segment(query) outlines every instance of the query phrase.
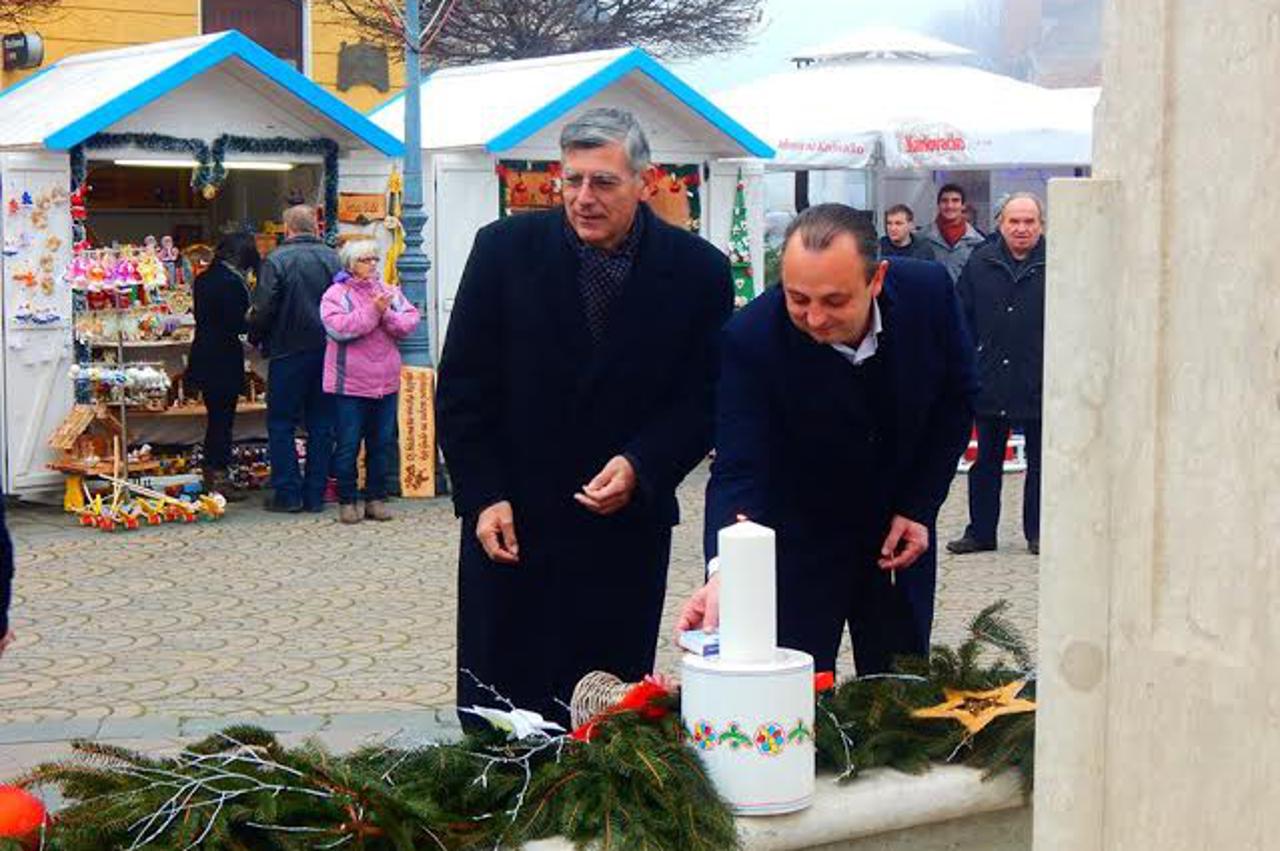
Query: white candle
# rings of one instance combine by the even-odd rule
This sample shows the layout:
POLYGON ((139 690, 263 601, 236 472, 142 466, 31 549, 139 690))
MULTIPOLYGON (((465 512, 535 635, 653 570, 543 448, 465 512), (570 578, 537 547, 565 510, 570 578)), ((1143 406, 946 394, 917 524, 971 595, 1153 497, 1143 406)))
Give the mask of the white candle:
POLYGON ((777 608, 775 536, 774 530, 749 521, 741 521, 720 530, 718 534, 720 588, 720 655, 723 660, 733 662, 772 662, 777 646, 777 608))

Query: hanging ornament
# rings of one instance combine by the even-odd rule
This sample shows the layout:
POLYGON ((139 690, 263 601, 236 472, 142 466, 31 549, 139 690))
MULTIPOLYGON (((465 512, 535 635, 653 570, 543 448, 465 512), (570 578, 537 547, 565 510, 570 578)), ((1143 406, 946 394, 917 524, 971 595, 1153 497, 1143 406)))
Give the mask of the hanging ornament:
POLYGON ((86 196, 91 189, 89 185, 82 183, 69 197, 71 216, 74 222, 80 222, 87 218, 86 196))
POLYGON ((218 188, 211 183, 210 183, 203 186, 201 190, 201 194, 204 199, 211 201, 215 199, 218 193, 218 188))
POLYGON ((11 786, 0 786, 0 838, 21 840, 33 837, 47 819, 47 812, 42 802, 24 789, 11 786))

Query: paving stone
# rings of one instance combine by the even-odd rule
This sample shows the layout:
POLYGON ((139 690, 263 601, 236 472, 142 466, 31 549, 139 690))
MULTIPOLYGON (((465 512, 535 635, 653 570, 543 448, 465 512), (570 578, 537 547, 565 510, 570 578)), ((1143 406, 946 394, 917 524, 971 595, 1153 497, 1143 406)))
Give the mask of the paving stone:
MULTIPOLYGON (((319 731, 349 738, 376 731, 457 729, 452 711, 456 600, 456 555, 460 527, 447 500, 396 502, 397 519, 393 523, 343 526, 334 515, 273 515, 248 504, 238 505, 220 522, 107 535, 81 528, 55 509, 19 505, 8 513, 18 561, 13 618, 18 641, 0 661, 0 744, 52 741, 80 736, 169 736, 178 718, 184 737, 219 729, 236 720, 267 722, 302 736, 319 731)), ((939 585, 934 640, 953 643, 963 639, 968 621, 995 598, 1010 600, 1012 621, 1034 642, 1038 559, 1028 554, 1019 534, 1022 475, 1006 476, 1001 550, 957 558, 945 552, 945 541, 960 535, 967 521, 965 479, 959 476, 939 519, 939 585)), ((684 522, 675 532, 658 667, 674 671, 678 653, 668 640, 683 600, 702 582, 701 531, 706 468, 696 471, 680 490, 684 522)), ((847 648, 843 655, 846 672, 853 667, 847 648)))

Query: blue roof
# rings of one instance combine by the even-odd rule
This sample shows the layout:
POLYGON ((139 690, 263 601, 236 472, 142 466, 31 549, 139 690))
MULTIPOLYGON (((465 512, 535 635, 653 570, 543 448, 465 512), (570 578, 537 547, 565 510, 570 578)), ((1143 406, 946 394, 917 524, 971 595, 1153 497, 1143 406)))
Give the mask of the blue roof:
MULTIPOLYGON (((424 81, 424 147, 435 147, 430 140, 441 135, 449 137, 449 143, 440 147, 451 147, 462 141, 473 142, 496 154, 511 149, 634 71, 647 77, 661 89, 727 137, 746 155, 764 158, 775 156, 771 147, 641 49, 635 48, 447 69, 436 73, 424 81), (495 82, 501 75, 503 88, 519 97, 521 106, 542 103, 533 111, 511 124, 510 116, 519 112, 492 108, 495 82), (478 101, 463 92, 444 97, 430 109, 426 101, 447 85, 485 93, 478 101), (489 108, 471 110, 473 114, 450 121, 451 129, 438 126, 441 114, 451 118, 461 104, 489 103, 489 108), (475 131, 475 136, 458 127, 460 123, 475 131), (566 71, 566 65, 577 69, 577 74, 566 71)), ((389 131, 403 126, 403 93, 372 111, 370 117, 389 131)))
MULTIPOLYGON (((402 156, 403 143, 357 111, 240 32, 230 31, 214 35, 69 57, 0 93, 0 147, 41 145, 52 150, 68 150, 227 60, 239 60, 322 116, 371 147, 389 156, 402 156)), ((173 135, 183 135, 180 128, 174 128, 173 135)))

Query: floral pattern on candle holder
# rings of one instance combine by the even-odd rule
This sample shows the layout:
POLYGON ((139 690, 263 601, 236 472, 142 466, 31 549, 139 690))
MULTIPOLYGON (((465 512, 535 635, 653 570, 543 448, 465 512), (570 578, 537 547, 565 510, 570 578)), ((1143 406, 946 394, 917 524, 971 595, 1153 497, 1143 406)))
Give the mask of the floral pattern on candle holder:
POLYGON ((704 720, 700 720, 694 724, 692 729, 689 733, 689 739, 697 750, 708 751, 712 750, 720 743, 713 726, 704 720))
POLYGON ((782 725, 775 723, 768 723, 760 726, 757 730, 754 741, 756 749, 763 756, 776 756, 782 753, 787 744, 788 739, 786 730, 782 725))

